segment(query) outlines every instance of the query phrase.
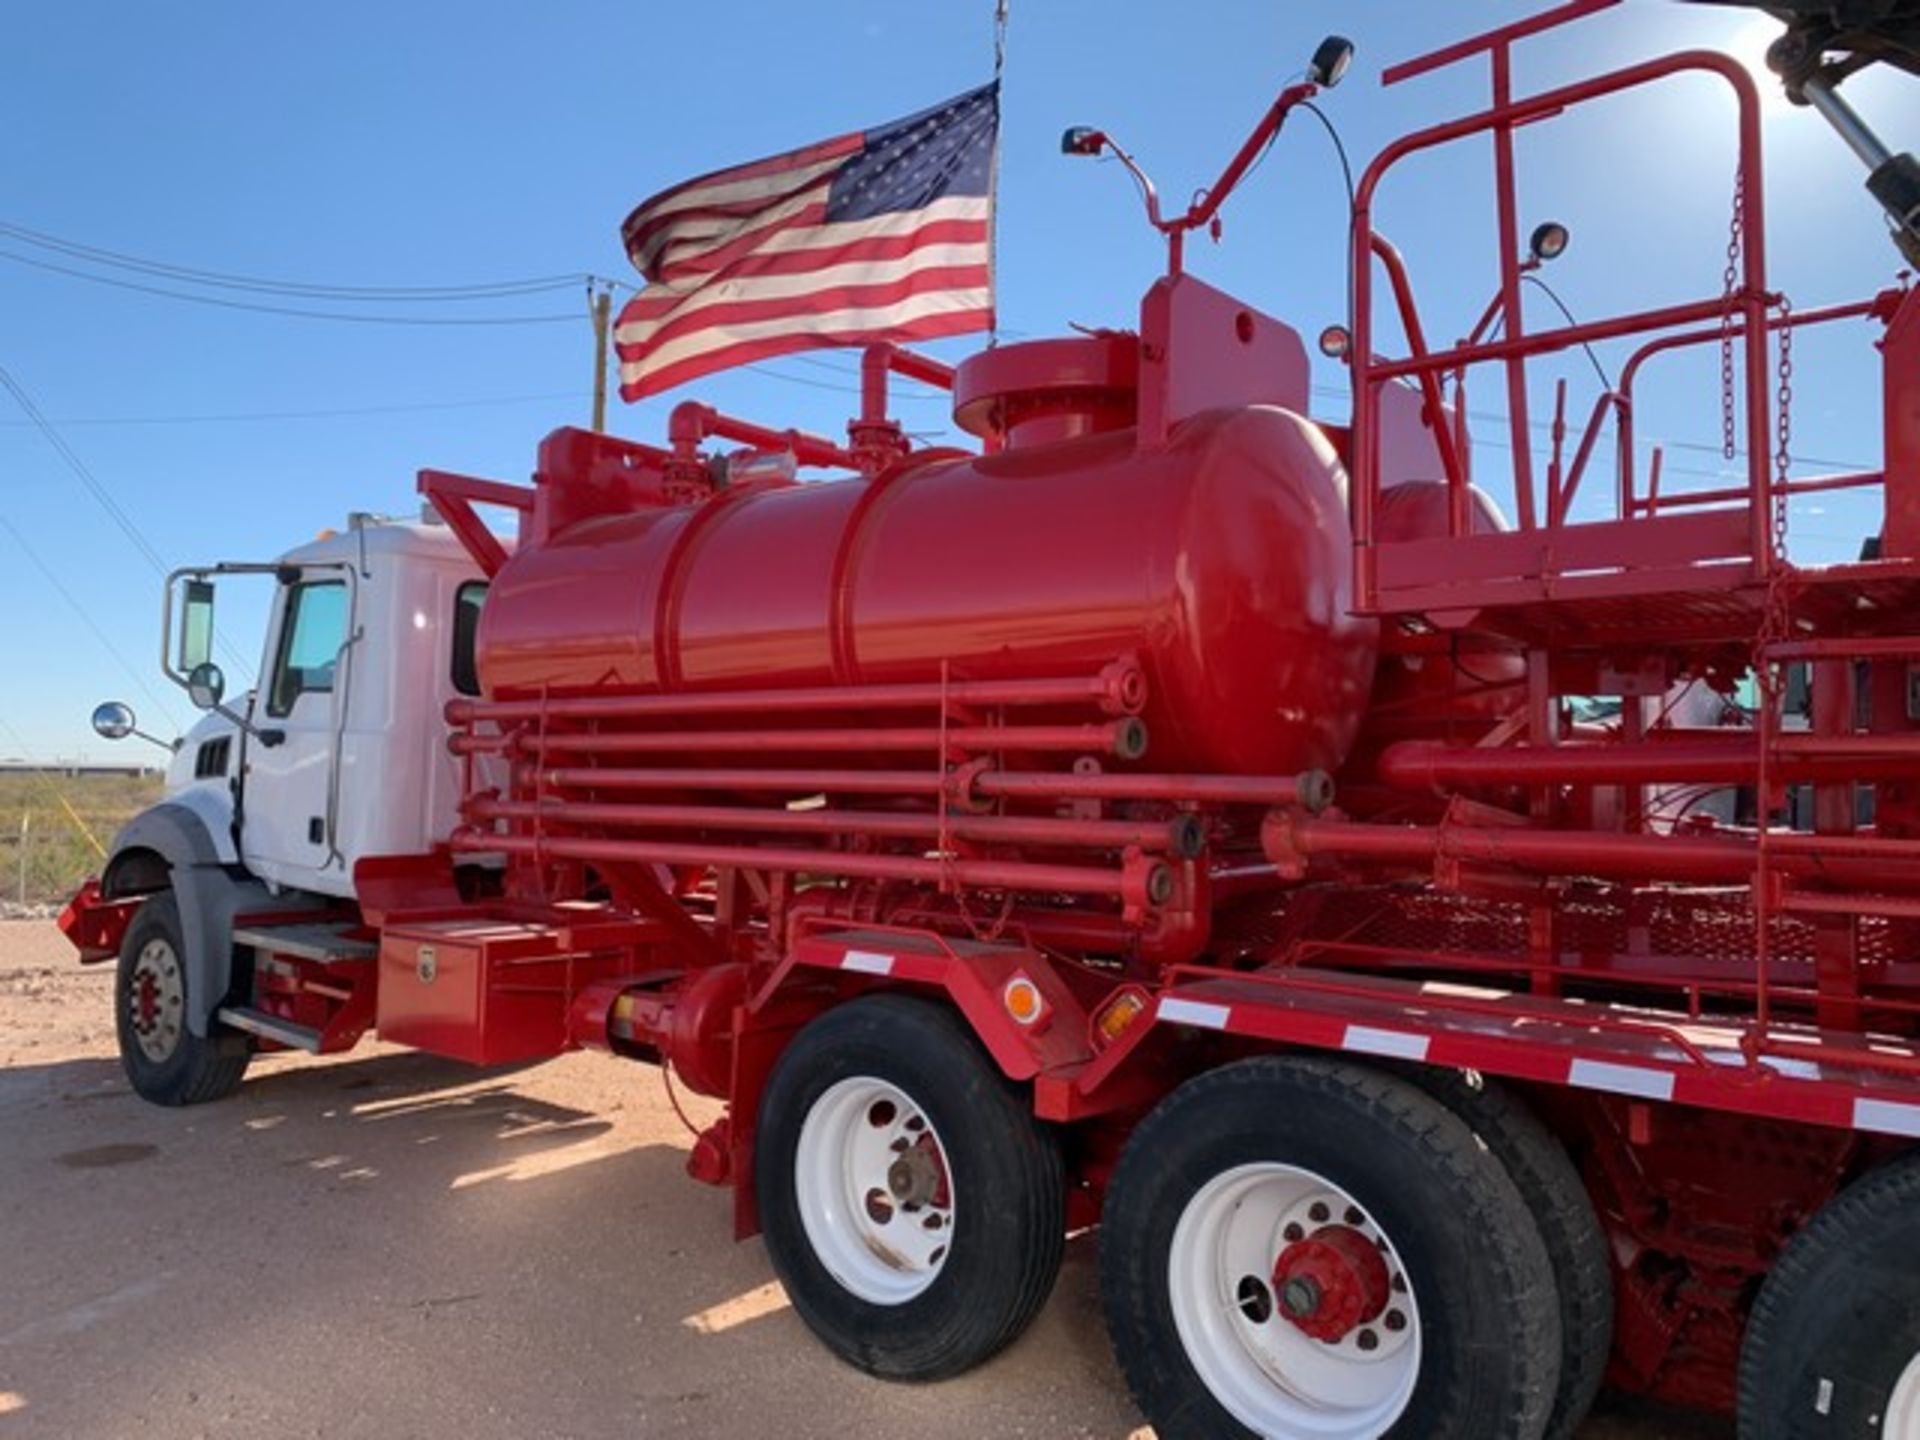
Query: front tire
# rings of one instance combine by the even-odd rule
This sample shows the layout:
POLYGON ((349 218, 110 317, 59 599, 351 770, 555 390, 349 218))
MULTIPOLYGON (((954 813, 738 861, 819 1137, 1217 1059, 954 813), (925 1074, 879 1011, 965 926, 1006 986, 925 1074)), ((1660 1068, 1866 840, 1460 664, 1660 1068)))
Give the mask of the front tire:
POLYGON ((1760 1289, 1741 1350, 1738 1409, 1742 1440, 1911 1440, 1920 1434, 1920 1233, 1920 1153, 1910 1153, 1863 1176, 1825 1205, 1788 1243, 1760 1289))
POLYGON ((1016 1338, 1034 1318, 1053 1286, 1064 1248, 1064 1168, 1055 1138, 1033 1115, 1025 1096, 999 1073, 951 1011, 925 1001, 892 995, 853 1000, 816 1018, 788 1045, 769 1081, 759 1112, 755 1162, 760 1213, 769 1254, 797 1312, 831 1350, 857 1367, 886 1379, 931 1380, 958 1374, 982 1362, 1016 1338))
POLYGON ((1459 1117, 1408 1083, 1361 1067, 1318 1059, 1262 1057, 1224 1066, 1185 1083, 1157 1107, 1133 1134, 1109 1189, 1101 1238, 1102 1290, 1112 1341, 1131 1390, 1162 1440, 1312 1436, 1319 1440, 1538 1440, 1554 1399, 1561 1352, 1559 1302, 1544 1244, 1514 1183, 1459 1117))
POLYGON ((115 997, 116 1031, 122 1067, 135 1093, 154 1103, 170 1106, 198 1104, 225 1097, 240 1085, 250 1058, 250 1050, 241 1040, 216 1034, 195 1036, 188 1025, 189 971, 176 897, 170 890, 151 895, 136 911, 124 937, 116 973, 115 997))

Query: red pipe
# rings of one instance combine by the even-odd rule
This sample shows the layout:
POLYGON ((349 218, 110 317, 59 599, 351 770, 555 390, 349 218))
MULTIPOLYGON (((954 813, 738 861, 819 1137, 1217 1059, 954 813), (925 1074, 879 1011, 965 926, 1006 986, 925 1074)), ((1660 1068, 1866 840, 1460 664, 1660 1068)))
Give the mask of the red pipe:
MULTIPOLYGON (((642 829, 700 828, 825 835, 858 834, 911 839, 934 838, 941 833, 941 817, 932 813, 893 813, 820 808, 807 810, 713 806, 688 806, 552 801, 541 803, 481 799, 467 806, 470 818, 536 821, 642 829)), ((975 842, 1113 849, 1136 848, 1149 853, 1170 853, 1189 859, 1205 848, 1205 832, 1195 817, 1143 822, 1045 817, 951 814, 945 818, 945 834, 955 839, 975 842)))
MULTIPOLYGON (((1441 858, 1546 875, 1581 875, 1600 878, 1736 885, 1752 882, 1758 862, 1758 846, 1750 841, 1711 837, 1461 826, 1405 826, 1311 819, 1282 813, 1269 818, 1262 832, 1263 850, 1284 871, 1299 872, 1311 858, 1326 857, 1425 869, 1441 858)), ((1845 837, 1786 834, 1769 836, 1770 865, 1777 873, 1866 888, 1920 889, 1920 842, 1871 842, 1845 837)))
MULTIPOLYGON (((1383 751, 1376 766, 1379 779, 1400 789, 1526 785, 1624 785, 1699 782, 1738 785, 1756 783, 1759 769, 1759 740, 1753 732, 1730 732, 1726 739, 1650 739, 1641 743, 1577 744, 1547 747, 1476 748, 1425 740, 1400 741, 1383 751)), ((1836 783, 1910 777, 1920 759, 1920 734, 1892 736, 1778 737, 1779 779, 1836 783)))
POLYGON ((936 796, 951 787, 956 778, 933 769, 909 771, 811 770, 765 770, 722 768, 650 769, 559 767, 544 772, 545 784, 557 788, 636 790, 763 790, 804 795, 815 793, 936 796))
POLYGON ((685 401, 674 409, 669 418, 669 435, 677 458, 692 458, 700 443, 712 435, 770 452, 790 451, 798 464, 831 468, 858 469, 857 458, 849 451, 824 438, 794 429, 779 431, 727 415, 697 401, 685 401))
POLYGON ((1772 660, 1855 659, 1920 659, 1920 638, 1908 636, 1849 637, 1843 636, 1824 636, 1813 638, 1772 643, 1765 648, 1765 658, 1772 660))
POLYGON ((1154 800, 1182 803, 1221 803, 1296 807, 1317 812, 1331 801, 1331 782, 1323 772, 1309 771, 1297 777, 1163 774, 1084 774, 1047 772, 962 772, 862 770, 763 770, 726 768, 648 769, 558 767, 544 772, 545 784, 557 788, 667 790, 764 790, 806 795, 813 793, 936 795, 946 791, 959 798, 1154 800))
POLYGON ((897 373, 927 385, 952 391, 955 369, 930 357, 882 341, 864 348, 861 365, 862 422, 882 423, 887 419, 888 374, 897 373))
POLYGON ((1897 760, 1904 762, 1903 777, 1911 778, 1914 774, 1913 765, 1920 760, 1920 732, 1825 735, 1789 731, 1776 736, 1776 749, 1786 755, 1796 757, 1830 756, 1838 758, 1897 760))
POLYGON ((1780 901, 1780 908, 1790 913, 1855 917, 1865 915, 1912 919, 1920 919, 1920 897, 1865 896, 1845 894, 1818 894, 1799 893, 1786 896, 1780 901))
POLYGON ((811 847, 732 846, 574 837, 499 835, 464 827, 455 831, 448 841, 454 850, 477 853, 507 853, 534 857, 701 867, 724 867, 961 885, 976 888, 1101 896, 1122 899, 1130 908, 1162 903, 1171 894, 1172 874, 1166 863, 1132 856, 1117 869, 984 859, 856 854, 811 847))
POLYGON ((1143 721, 1130 717, 1102 724, 1046 726, 964 726, 949 728, 836 729, 811 731, 677 731, 661 733, 523 734, 495 736, 454 735, 449 743, 455 755, 510 750, 543 754, 557 752, 627 755, 743 753, 936 752, 941 749, 1085 753, 1137 760, 1147 752, 1147 732, 1143 721))
MULTIPOLYGON (((1466 533, 1465 470, 1455 449, 1452 429, 1439 422, 1446 410, 1438 371, 1424 370, 1417 376, 1424 401, 1432 418, 1431 430, 1449 492, 1450 514, 1462 522, 1459 527, 1449 527, 1456 536, 1466 533)), ((1371 248, 1385 266, 1412 357, 1422 360, 1430 354, 1403 259, 1396 247, 1382 235, 1374 232, 1370 241, 1371 248)), ((1521 529, 1532 528, 1531 509, 1522 505, 1521 529)))
POLYGON ((1196 803, 1295 806, 1317 813, 1332 801, 1332 781, 1323 771, 1306 771, 1297 776, 1089 774, 986 772, 972 778, 973 793, 996 798, 1144 800, 1196 803))
POLYGON ((449 702, 445 711, 448 722, 459 727, 479 721, 538 721, 546 718, 591 719, 743 715, 761 716, 771 712, 820 712, 972 706, 1096 704, 1109 715, 1138 714, 1146 702, 1146 677, 1136 661, 1116 660, 1091 677, 900 683, 846 686, 615 695, 498 701, 456 699, 449 702))

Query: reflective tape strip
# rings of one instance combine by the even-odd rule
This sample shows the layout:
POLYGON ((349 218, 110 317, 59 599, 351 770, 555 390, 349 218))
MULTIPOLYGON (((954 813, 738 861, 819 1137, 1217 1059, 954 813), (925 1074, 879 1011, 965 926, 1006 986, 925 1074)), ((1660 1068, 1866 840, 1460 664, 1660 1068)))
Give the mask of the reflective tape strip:
POLYGON ((1431 1039, 1426 1036, 1353 1024, 1348 1024, 1341 1043, 1342 1050, 1414 1061, 1426 1061, 1431 1039))
POLYGON ((1231 1013, 1229 1007, 1177 998, 1161 998, 1158 1003, 1157 1014, 1159 1019, 1219 1030, 1227 1029, 1231 1013))
POLYGON ((1570 1067, 1568 1081, 1573 1086, 1663 1101, 1672 1100, 1675 1078, 1671 1072, 1638 1066, 1575 1058, 1570 1067))
MULTIPOLYGON (((1813 1061, 1791 1057, 1763 1055, 1758 1058, 1759 1065, 1788 1078, 1819 1082, 1824 1077, 1821 1067, 1813 1061)), ((1702 1052, 1710 1063, 1729 1069, 1744 1069, 1748 1067, 1747 1057, 1739 1051, 1715 1049, 1702 1052)))
POLYGON ((1854 1101, 1853 1116, 1853 1127, 1857 1129, 1916 1138, 1920 1138, 1920 1105, 1867 1098, 1859 1098, 1854 1101))
POLYGON ((882 976, 890 975, 894 969, 895 957, 886 954, 856 950, 847 950, 842 957, 841 969, 882 976))

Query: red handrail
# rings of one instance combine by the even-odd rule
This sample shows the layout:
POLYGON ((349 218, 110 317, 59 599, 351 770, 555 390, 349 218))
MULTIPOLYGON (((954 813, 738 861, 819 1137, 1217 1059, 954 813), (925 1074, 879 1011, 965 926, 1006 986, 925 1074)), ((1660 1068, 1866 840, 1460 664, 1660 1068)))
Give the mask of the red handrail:
MULTIPOLYGON (((1602 339, 1718 319, 1732 306, 1740 312, 1744 340, 1749 469, 1751 563, 1762 573, 1770 567, 1769 379, 1763 342, 1768 322, 1764 233, 1764 186, 1757 87, 1743 65, 1729 56, 1707 51, 1684 51, 1514 101, 1505 96, 1507 45, 1520 36, 1601 7, 1587 0, 1489 36, 1390 73, 1396 79, 1482 48, 1492 51, 1495 101, 1491 108, 1406 135, 1388 145, 1370 164, 1356 190, 1352 247, 1354 283, 1351 350, 1353 374, 1352 512, 1355 592, 1362 609, 1378 609, 1375 514, 1379 496, 1377 386, 1396 378, 1419 378, 1492 361, 1507 362, 1510 408, 1515 424, 1516 509, 1522 529, 1534 526, 1534 513, 1524 391, 1524 366, 1527 359, 1602 339), (1509 326, 1501 339, 1393 361, 1375 361, 1372 348, 1372 262, 1376 249, 1371 210, 1378 185, 1391 167, 1411 154, 1489 131, 1508 143, 1514 129, 1589 101, 1688 72, 1716 75, 1733 89, 1738 109, 1739 171, 1742 190, 1743 282, 1736 294, 1528 335, 1519 332, 1517 244, 1503 243, 1500 266, 1509 326)), ((1495 154, 1503 236, 1511 227, 1514 184, 1510 152, 1503 144, 1495 154)))

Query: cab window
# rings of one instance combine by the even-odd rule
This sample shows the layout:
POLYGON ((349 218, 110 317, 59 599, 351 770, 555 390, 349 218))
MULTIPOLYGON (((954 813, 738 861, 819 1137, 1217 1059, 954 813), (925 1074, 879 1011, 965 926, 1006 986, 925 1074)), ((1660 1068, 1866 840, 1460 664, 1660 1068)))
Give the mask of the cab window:
POLYGON ((486 581, 471 581, 460 585, 455 595, 451 661, 451 683, 458 694, 477 697, 480 693, 476 662, 476 639, 479 616, 487 591, 486 581))
POLYGON ((338 653, 345 639, 347 618, 347 587, 343 581, 297 583, 288 593, 277 656, 268 693, 268 714, 284 718, 303 693, 332 691, 338 653))

